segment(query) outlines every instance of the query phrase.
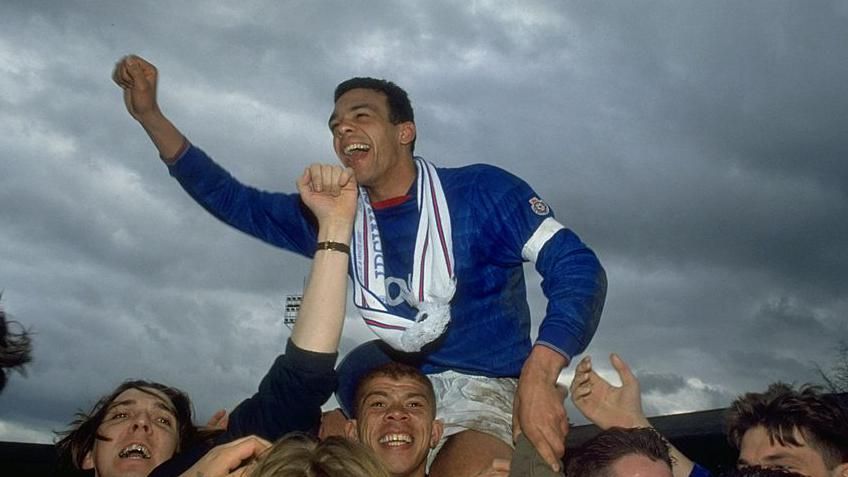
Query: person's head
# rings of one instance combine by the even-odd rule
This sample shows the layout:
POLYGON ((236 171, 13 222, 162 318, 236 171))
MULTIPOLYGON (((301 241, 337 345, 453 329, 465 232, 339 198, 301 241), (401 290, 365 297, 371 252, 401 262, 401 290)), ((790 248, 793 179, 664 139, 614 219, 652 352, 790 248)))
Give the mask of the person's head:
POLYGON ((358 183, 366 187, 379 188, 398 179, 399 170, 407 174, 411 170, 416 134, 413 109, 405 91, 392 82, 371 78, 353 78, 338 84, 334 96, 335 106, 328 123, 333 136, 334 149, 341 162, 354 170, 358 183))
POLYGON ((815 387, 805 386, 798 390, 784 383, 772 384, 764 393, 748 393, 738 398, 731 406, 727 416, 727 432, 730 442, 740 450, 738 463, 740 467, 755 465, 785 468, 812 477, 848 477, 848 412, 835 397, 823 394, 815 387))
POLYGON ((197 435, 197 428, 193 425, 191 403, 187 395, 178 389, 153 382, 134 380, 124 382, 108 395, 101 398, 88 413, 80 412, 57 445, 61 453, 80 469, 94 469, 96 477, 145 477, 157 466, 169 459, 184 445, 188 445, 197 435))
POLYGON ((611 428, 600 433, 585 443, 569 457, 566 474, 570 477, 630 477, 641 476, 672 477, 672 464, 667 443, 654 429, 648 428, 611 428))
POLYGON ((348 437, 357 440, 373 451, 392 476, 423 476, 429 451, 440 441, 444 426, 436 417, 436 404, 434 390, 431 381, 416 368, 401 363, 391 362, 371 370, 359 380, 355 396, 354 418, 349 421, 347 427, 348 437))
POLYGON ((414 111, 406 91, 393 82, 382 79, 378 79, 367 77, 356 77, 347 80, 339 84, 334 91, 334 102, 338 102, 341 96, 350 91, 356 89, 367 89, 381 93, 385 96, 388 109, 390 122, 394 124, 399 124, 405 122, 414 122, 414 111))
POLYGON ((249 477, 389 477, 389 475, 371 451, 360 443, 336 436, 320 441, 306 434, 294 433, 283 437, 259 457, 249 477))
POLYGON ((29 333, 15 321, 7 321, 5 312, 0 305, 0 392, 5 387, 7 380, 7 374, 8 370, 14 370, 23 373, 23 366, 31 360, 32 345, 29 333), (13 330, 17 327, 18 331, 13 330))

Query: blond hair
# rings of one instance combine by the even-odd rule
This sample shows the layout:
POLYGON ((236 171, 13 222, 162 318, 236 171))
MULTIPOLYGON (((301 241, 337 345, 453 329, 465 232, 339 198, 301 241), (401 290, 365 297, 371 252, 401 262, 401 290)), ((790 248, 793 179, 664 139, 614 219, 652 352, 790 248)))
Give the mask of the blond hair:
POLYGON ((361 444, 338 436, 333 436, 321 441, 303 433, 293 433, 281 438, 266 452, 257 461, 249 477, 389 477, 388 473, 370 450, 361 444))

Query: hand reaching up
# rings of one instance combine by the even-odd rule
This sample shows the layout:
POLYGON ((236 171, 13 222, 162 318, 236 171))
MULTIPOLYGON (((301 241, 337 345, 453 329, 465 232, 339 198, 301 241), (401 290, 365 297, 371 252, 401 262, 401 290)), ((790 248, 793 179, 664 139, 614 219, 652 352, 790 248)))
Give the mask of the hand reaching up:
POLYGON ((576 369, 574 378, 571 385, 571 394, 573 403, 588 419, 601 428, 620 427, 628 428, 637 427, 651 427, 642 409, 639 383, 627 364, 617 354, 612 354, 609 359, 621 379, 622 385, 618 387, 612 385, 601 377, 592 367, 591 358, 587 356, 581 360, 576 369))
MULTIPOLYGON (((593 370, 590 357, 583 358, 577 367, 571 386, 572 402, 589 420, 602 429, 613 427, 633 428, 638 427, 652 427, 645 416, 642 408, 639 383, 627 364, 616 354, 611 354, 610 359, 623 384, 619 387, 613 386, 593 370)), ((673 464, 672 468, 674 477, 689 477, 694 467, 694 463, 669 442, 669 449, 673 464)))

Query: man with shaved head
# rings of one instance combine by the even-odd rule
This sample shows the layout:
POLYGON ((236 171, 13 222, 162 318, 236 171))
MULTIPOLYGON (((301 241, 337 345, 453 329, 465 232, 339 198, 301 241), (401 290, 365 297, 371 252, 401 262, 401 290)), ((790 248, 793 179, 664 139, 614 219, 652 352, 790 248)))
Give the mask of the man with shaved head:
POLYGON ((420 371, 410 366, 398 363, 388 363, 374 369, 361 379, 356 392, 354 414, 355 418, 349 421, 347 427, 347 437, 360 441, 375 452, 392 477, 425 477, 428 454, 440 440, 443 430, 442 422, 436 418, 436 400, 432 384, 420 371))

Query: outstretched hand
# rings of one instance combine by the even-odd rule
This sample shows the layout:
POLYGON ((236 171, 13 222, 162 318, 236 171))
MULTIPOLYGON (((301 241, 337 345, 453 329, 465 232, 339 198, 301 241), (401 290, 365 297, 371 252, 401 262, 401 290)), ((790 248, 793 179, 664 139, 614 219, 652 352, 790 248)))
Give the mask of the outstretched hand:
MULTIPOLYGON (((610 361, 618 374, 622 383, 620 387, 613 386, 593 370, 590 357, 586 357, 578 364, 571 386, 572 402, 589 420, 602 429, 613 427, 633 428, 638 427, 651 427, 642 409, 639 382, 626 363, 616 354, 611 354, 610 361)), ((669 443, 674 477, 689 477, 695 464, 674 446, 669 443)))
POLYGON ((125 106, 132 117, 142 123, 145 116, 158 111, 156 95, 158 80, 158 73, 155 66, 141 57, 134 55, 129 55, 124 57, 117 63, 113 72, 113 81, 123 89, 125 106))
POLYGON ((316 217, 320 225, 330 222, 352 223, 357 205, 356 201, 358 192, 357 185, 353 170, 339 165, 311 164, 297 181, 297 188, 304 203, 316 217))
POLYGON ((618 387, 612 385, 593 370, 590 356, 583 358, 578 365, 571 386, 572 401, 575 405, 588 419, 601 428, 620 427, 628 428, 639 427, 649 427, 650 425, 642 409, 639 382, 626 363, 616 354, 611 354, 610 361, 621 379, 622 385, 618 387))

